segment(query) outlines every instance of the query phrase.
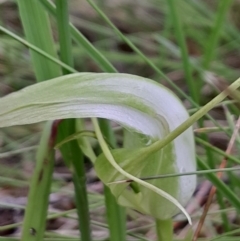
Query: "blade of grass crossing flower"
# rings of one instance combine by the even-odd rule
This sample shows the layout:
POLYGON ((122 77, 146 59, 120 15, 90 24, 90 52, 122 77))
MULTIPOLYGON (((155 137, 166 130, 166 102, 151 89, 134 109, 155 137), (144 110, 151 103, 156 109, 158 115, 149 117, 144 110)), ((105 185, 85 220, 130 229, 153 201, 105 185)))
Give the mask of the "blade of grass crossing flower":
MULTIPOLYGON (((201 175, 209 173, 226 172, 230 172, 239 171, 240 169, 240 167, 234 167, 232 168, 222 168, 206 170, 197 171, 193 172, 189 172, 174 174, 166 174, 154 176, 143 177, 139 177, 139 179, 144 180, 158 179, 163 178, 167 178, 179 176, 194 175, 201 175)), ((121 184, 127 182, 133 182, 132 180, 128 179, 124 180, 121 180, 113 182, 108 183, 109 185, 114 184, 121 184)))
MULTIPOLYGON (((86 176, 84 164, 84 158, 82 153, 78 145, 77 139, 67 143, 63 146, 60 149, 63 155, 64 160, 69 166, 73 168, 73 178, 77 211, 79 222, 79 228, 81 236, 81 240, 91 241, 91 235, 90 218, 88 201, 86 183, 86 176)), ((60 59, 65 63, 72 67, 73 66, 73 62, 71 41, 69 25, 68 8, 68 1, 64 0, 58 0, 56 3, 56 14, 58 30, 60 46, 60 59)), ((67 120, 63 120, 59 127, 59 142, 76 132, 76 120, 72 119, 67 120)), ((67 70, 63 68, 63 73, 66 74, 71 73, 67 70)))
MULTIPOLYGON (((158 141, 154 143, 148 147, 146 148, 150 151, 156 151, 162 148, 177 137, 182 131, 187 129, 188 128, 195 122, 205 115, 208 112, 216 105, 225 99, 228 95, 227 91, 223 91, 198 111, 189 118, 182 124, 176 128, 176 129, 171 132, 162 140, 158 141)), ((232 90, 236 90, 240 85, 240 78, 239 78, 228 87, 232 90)))

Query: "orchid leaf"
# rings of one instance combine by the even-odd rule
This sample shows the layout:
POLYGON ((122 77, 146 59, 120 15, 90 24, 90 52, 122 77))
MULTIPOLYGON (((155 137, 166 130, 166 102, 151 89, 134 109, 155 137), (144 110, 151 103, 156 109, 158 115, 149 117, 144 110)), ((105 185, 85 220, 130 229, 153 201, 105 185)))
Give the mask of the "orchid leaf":
MULTIPOLYGON (((150 176, 171 173, 191 172, 196 170, 195 154, 192 128, 189 128, 159 151, 149 152, 147 147, 153 143, 162 139, 189 118, 188 114, 181 102, 172 92, 163 86, 149 79, 126 74, 112 74, 78 73, 57 78, 30 86, 0 99, 0 127, 5 127, 15 125, 29 124, 49 120, 59 119, 96 117, 110 119, 122 125, 129 133, 125 137, 124 144, 125 148, 111 151, 106 147, 108 155, 100 155, 95 162, 95 168, 101 180, 106 184, 129 177, 136 182, 137 189, 133 190, 128 184, 119 185, 113 184, 109 186, 112 192, 120 204, 130 207, 160 219, 167 219, 178 213, 180 209, 184 211, 181 205, 186 205, 196 187, 196 176, 182 176, 164 180, 160 179, 150 180, 146 182, 136 177, 150 176)), ((106 143, 103 137, 102 141, 106 143)))

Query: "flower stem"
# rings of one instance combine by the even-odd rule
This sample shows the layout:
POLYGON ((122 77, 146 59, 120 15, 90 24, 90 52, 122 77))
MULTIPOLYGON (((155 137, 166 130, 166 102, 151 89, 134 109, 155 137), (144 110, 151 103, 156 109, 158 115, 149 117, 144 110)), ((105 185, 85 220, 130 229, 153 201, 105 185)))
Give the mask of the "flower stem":
POLYGON ((171 219, 165 220, 156 219, 156 223, 155 221, 156 227, 157 237, 157 241, 172 241, 173 239, 173 223, 171 219))

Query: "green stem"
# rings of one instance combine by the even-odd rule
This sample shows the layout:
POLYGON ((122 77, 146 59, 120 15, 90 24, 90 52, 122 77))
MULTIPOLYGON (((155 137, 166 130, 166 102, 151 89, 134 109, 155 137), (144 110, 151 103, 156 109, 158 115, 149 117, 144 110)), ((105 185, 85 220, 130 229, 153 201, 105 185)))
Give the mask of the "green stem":
MULTIPOLYGON (((122 240, 126 239, 125 238, 126 229, 125 224, 125 216, 121 219, 118 218, 118 213, 122 213, 122 216, 124 216, 124 209, 117 204, 113 197, 111 197, 109 192, 106 197, 106 207, 107 209, 111 240, 118 240, 119 237, 124 237, 122 240), (114 210, 114 213, 111 213, 111 210, 114 210)), ((116 73, 117 71, 113 66, 81 33, 69 22, 71 33, 76 42, 81 44, 81 45, 87 52, 98 64, 104 71, 112 73, 116 73)), ((111 140, 113 140, 109 125, 106 121, 100 121, 102 130, 104 134, 109 139, 111 134, 111 140)), ((45 0, 41 0, 42 4, 46 7, 51 14, 56 15, 56 10, 53 4, 45 0)), ((113 141, 108 141, 113 145, 113 141)))
MULTIPOLYGON (((73 180, 75 192, 76 203, 77 211, 79 222, 79 228, 81 235, 81 240, 91 241, 91 235, 90 218, 88 201, 87 194, 86 181, 86 177, 84 163, 84 158, 76 140, 64 144, 61 149, 62 154, 65 161, 68 166, 73 167, 73 180)), ((56 13, 58 28, 60 47, 60 55, 62 62, 63 62, 72 67, 73 65, 73 59, 71 49, 71 41, 69 24, 68 9, 68 1, 64 0, 58 0, 56 3, 56 13)), ((76 125, 76 120, 64 120, 61 124, 59 128, 59 140, 61 141, 72 134, 76 132, 75 123, 76 125)), ((70 73, 67 69, 63 69, 63 74, 68 74, 70 73)))
MULTIPOLYGON (((110 232, 110 236, 111 240, 124 240, 125 238, 126 229, 125 225, 124 214, 125 213, 124 208, 121 207, 117 204, 115 199, 112 195, 109 190, 105 189, 105 191, 106 197, 105 195, 107 213, 110 232), (120 213, 122 218, 118 218, 120 213)), ((90 44, 88 42, 72 25, 70 25, 71 31, 73 35, 76 39, 77 37, 78 42, 82 43, 88 53, 90 53, 95 60, 97 60, 98 64, 103 67, 106 71, 111 72, 117 72, 105 58, 90 44)), ((113 137, 113 132, 110 127, 108 122, 104 120, 100 121, 103 133, 110 143, 113 145, 115 144, 114 135, 113 137)), ((53 13, 55 12, 53 6, 47 5, 51 9, 53 13)), ((84 208, 83 204, 79 207, 84 208)), ((61 21, 62 17, 60 17, 59 21, 61 21)), ((86 239, 82 237, 83 240, 87 240, 86 239)), ((75 188, 77 187, 75 184, 75 188)), ((86 221, 85 224, 86 226, 86 221)))
POLYGON ((55 138, 55 134, 51 129, 53 124, 49 122, 44 128, 38 151, 37 150, 36 166, 33 175, 30 187, 28 198, 28 202, 25 213, 24 220, 23 229, 21 239, 23 241, 39 241, 43 240, 46 223, 46 219, 48 207, 48 198, 50 191, 54 162, 54 151, 51 142, 53 142, 55 138))
MULTIPOLYGON (((126 217, 125 208, 118 205, 115 198, 112 194, 110 190, 106 185, 104 188, 104 192, 106 209, 107 219, 109 227, 110 237, 110 241, 122 241, 126 239, 126 217)), ((104 136, 112 146, 116 148, 116 141, 112 129, 110 129, 109 122, 103 119, 99 119, 99 125, 104 136)))
POLYGON ((109 228, 110 236, 110 240, 113 241, 122 241, 126 239, 126 217, 125 208, 122 207, 118 205, 115 198, 112 194, 110 190, 107 186, 104 186, 104 190, 105 202, 107 218, 109 228))
MULTIPOLYGON (((90 231, 90 223, 89 219, 87 202, 86 191, 84 187, 85 185, 85 173, 79 171, 79 168, 84 169, 83 164, 80 168, 78 161, 73 158, 73 165, 75 169, 74 182, 76 194, 77 204, 80 203, 80 205, 77 205, 79 212, 80 227, 82 236, 82 240, 89 240, 90 236, 86 231, 90 231), (77 190, 80 188, 82 190, 77 190)), ((121 240, 125 239, 126 228, 125 227, 125 221, 119 217, 119 213, 123 217, 124 212, 123 208, 116 204, 115 199, 109 191, 105 191, 106 197, 105 195, 107 207, 106 205, 107 210, 110 232, 110 236, 112 240, 121 240)), ((60 46, 63 51, 61 54, 62 60, 64 62, 71 66, 72 66, 70 60, 72 59, 69 53, 66 52, 68 48, 66 47, 70 46, 70 29, 69 24, 68 15, 66 11, 67 7, 67 1, 63 0, 56 1, 57 13, 56 11, 59 29, 59 35, 62 39, 60 37, 60 46), (68 41, 65 40, 68 39, 68 41)), ((114 137, 110 127, 107 121, 103 120, 101 122, 103 132, 105 136, 113 146, 114 141, 114 137)), ((109 68, 107 63, 105 66, 109 72, 117 72, 114 70, 109 68)), ((71 29, 74 34, 75 28, 71 25, 71 29)), ((96 50, 90 46, 94 54, 96 50)), ((89 46, 85 46, 89 51, 89 46)), ((85 44, 87 43, 81 38, 85 44)), ((71 145, 71 143, 68 144, 71 145)))
MULTIPOLYGON (((81 232, 81 240, 87 241, 91 241, 91 232, 90 223, 89 208, 87 196, 86 181, 86 177, 84 163, 83 157, 81 154, 76 160, 74 157, 73 162, 74 173, 73 177, 75 193, 76 201, 76 205, 78 214, 79 222, 79 228, 81 232)), ((75 150, 78 152, 75 152, 76 154, 80 152, 78 145, 76 143, 75 150)), ((73 147, 71 150, 73 151, 73 147)))
POLYGON ((171 219, 167 220, 160 220, 158 219, 155 221, 156 225, 157 237, 157 241, 172 241, 173 239, 173 223, 171 219))
MULTIPOLYGON (((52 150, 54 138, 56 133, 52 133, 53 136, 50 136, 50 123, 45 127, 37 155, 37 161, 29 193, 28 203, 24 220, 22 236, 22 241, 39 241, 43 240, 45 228, 48 205, 48 198, 51 185, 51 181, 54 163, 54 151, 52 150), (52 138, 50 144, 49 141, 50 137, 52 138)), ((42 6, 37 1, 27 0, 19 0, 18 3, 19 10, 26 37, 29 42, 41 49, 48 54, 54 57, 56 57, 49 21, 47 16, 42 6)), ((59 76, 61 73, 59 66, 35 51, 30 50, 30 52, 37 81, 41 81, 59 76)))

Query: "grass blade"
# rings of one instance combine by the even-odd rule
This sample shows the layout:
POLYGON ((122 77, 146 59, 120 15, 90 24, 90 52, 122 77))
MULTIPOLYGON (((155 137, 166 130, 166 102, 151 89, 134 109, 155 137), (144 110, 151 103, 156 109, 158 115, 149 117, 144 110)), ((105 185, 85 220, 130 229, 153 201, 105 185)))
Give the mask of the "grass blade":
POLYGON ((34 52, 35 52, 41 55, 50 61, 54 63, 59 66, 60 66, 64 69, 72 73, 78 72, 77 71, 68 65, 67 65, 55 57, 49 54, 45 51, 35 45, 30 43, 30 42, 25 40, 22 38, 18 36, 14 33, 1 26, 0 27, 0 31, 4 32, 6 34, 16 40, 20 42, 24 45, 26 46, 34 52))
MULTIPOLYGON (((51 33, 49 22, 46 14, 41 4, 36 1, 28 0, 19 0, 18 2, 19 10, 24 29, 25 34, 28 41, 41 49, 50 55, 56 58, 56 54, 54 48, 53 49, 54 44, 51 33)), ((53 63, 38 53, 34 51, 30 50, 31 55, 34 69, 36 74, 37 80, 40 81, 59 76, 61 73, 59 66, 57 64, 53 63)))
POLYGON ((219 7, 217 11, 217 17, 216 15, 215 23, 213 27, 212 32, 210 36, 208 41, 206 41, 206 45, 205 54, 203 62, 203 65, 205 69, 208 69, 211 62, 214 57, 215 51, 223 24, 228 10, 231 5, 233 1, 231 0, 220 0, 219 3, 219 7))
MULTIPOLYGON (((209 173, 205 175, 213 185, 215 185, 220 193, 229 200, 230 203, 238 210, 240 210, 240 201, 237 195, 223 182, 214 174, 213 173, 209 173)), ((203 161, 198 157, 198 166, 203 170, 207 170, 211 168, 203 161)))
MULTIPOLYGON (((73 179, 75 192, 76 204, 79 221, 79 228, 81 236, 81 240, 91 241, 91 235, 90 218, 88 200, 87 195, 86 180, 86 176, 84 162, 84 158, 76 140, 72 141, 73 142, 68 142, 63 146, 60 149, 63 155, 65 161, 69 166, 73 166, 73 179)), ((56 13, 60 45, 60 56, 62 61, 70 66, 73 66, 73 61, 71 49, 71 41, 69 25, 68 10, 68 1, 64 0, 58 0, 56 3, 56 13)), ((59 142, 76 132, 76 120, 72 119, 70 120, 64 120, 61 124, 59 128, 59 142)), ((68 74, 69 70, 63 69, 63 74, 68 74)))
MULTIPOLYGON (((32 240, 37 241, 41 241, 44 235, 48 204, 48 196, 50 191, 54 160, 53 151, 48 150, 46 145, 50 144, 47 137, 46 139, 46 130, 39 147, 35 171, 34 172, 34 177, 31 183, 31 185, 26 213, 24 221, 22 236, 22 241, 27 241, 32 240), (40 188, 38 185, 39 180, 41 181, 40 188), (36 212, 38 213, 39 218, 36 218, 36 212), (48 160, 47 164, 44 160, 48 160), (36 210, 36 202, 38 206, 36 210)), ((47 16, 42 6, 37 1, 25 0, 19 0, 18 3, 21 20, 23 25, 27 40, 52 56, 56 57, 50 26, 47 16)), ((58 65, 34 51, 30 50, 37 81, 41 81, 61 75, 61 70, 58 65)), ((48 129, 49 127, 47 125, 46 129, 48 129)))
POLYGON ((21 241, 39 241, 43 240, 46 222, 46 219, 48 207, 48 198, 50 190, 51 185, 51 181, 54 163, 54 154, 53 145, 54 135, 56 130, 52 130, 52 124, 48 123, 44 128, 38 151, 37 150, 36 165, 32 179, 29 193, 28 198, 28 203, 25 214, 24 218, 24 222, 21 241))
MULTIPOLYGON (((69 24, 68 9, 68 2, 64 0, 60 0, 56 2, 56 14, 58 30, 58 35, 60 46, 60 57, 61 61, 70 66, 73 67, 73 62, 71 41, 69 24)), ((68 74, 72 72, 65 70, 67 69, 63 69, 63 74, 68 74)))
MULTIPOLYGON (((116 73, 117 71, 113 65, 93 46, 71 23, 69 23, 70 25, 70 29, 73 39, 84 48, 87 53, 92 57, 92 59, 96 61, 96 62, 102 70, 103 70, 110 73, 116 73)), ((56 16, 56 9, 54 5, 54 4, 47 0, 40 0, 40 1, 52 15, 56 16)))
MULTIPOLYGON (((60 40, 61 52, 61 60, 71 66, 71 60, 70 54, 66 52, 70 43, 70 30, 74 38, 79 42, 98 64, 100 66, 107 72, 117 72, 113 66, 107 61, 105 57, 100 54, 88 41, 81 33, 76 30, 74 26, 69 23, 66 12, 64 13, 58 9, 65 5, 65 10, 67 3, 65 0, 61 0, 56 2, 57 12, 55 11, 54 6, 47 1, 42 1, 52 14, 57 15, 59 29, 62 29, 62 35, 60 32, 60 40), (67 42, 63 41, 68 38, 67 42)), ((82 236, 82 240, 90 240, 90 224, 88 210, 87 201, 87 197, 83 197, 86 195, 86 190, 84 190, 85 182, 85 173, 78 171, 79 168, 83 169, 84 166, 80 167, 77 158, 73 158, 73 165, 75 169, 74 183, 77 196, 76 195, 79 210, 78 212, 80 223, 80 227, 82 236), (80 188, 83 190, 76 190, 80 188)), ((109 225, 110 235, 111 240, 119 240, 120 241, 125 239, 125 233, 126 233, 124 208, 119 206, 110 191, 106 186, 105 188, 105 199, 106 203, 107 215, 109 225)), ((105 136, 109 141, 112 145, 114 142, 113 137, 113 133, 110 126, 106 120, 101 120, 100 123, 101 129, 105 136)), ((72 152, 74 157, 76 156, 76 152, 72 152)), ((78 155, 80 154, 78 150, 78 155)))
MULTIPOLYGON (((104 192, 106 209, 107 219, 109 227, 110 237, 110 241, 121 241, 126 239, 126 217, 125 208, 117 204, 115 197, 112 194, 110 190, 107 186, 104 186, 104 192)), ((116 148, 116 141, 112 131, 110 131, 109 124, 106 120, 102 119, 99 119, 99 125, 102 132, 104 136, 112 146, 116 148)))
POLYGON ((180 46, 182 59, 183 63, 184 70, 188 88, 189 88, 189 91, 192 98, 195 102, 198 102, 199 96, 199 94, 197 92, 196 83, 194 83, 192 76, 191 64, 189 60, 188 52, 183 31, 181 24, 181 20, 178 15, 177 6, 175 0, 167 0, 168 5, 169 7, 170 13, 169 13, 172 19, 173 25, 174 25, 177 39, 180 46))

